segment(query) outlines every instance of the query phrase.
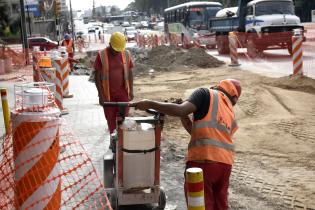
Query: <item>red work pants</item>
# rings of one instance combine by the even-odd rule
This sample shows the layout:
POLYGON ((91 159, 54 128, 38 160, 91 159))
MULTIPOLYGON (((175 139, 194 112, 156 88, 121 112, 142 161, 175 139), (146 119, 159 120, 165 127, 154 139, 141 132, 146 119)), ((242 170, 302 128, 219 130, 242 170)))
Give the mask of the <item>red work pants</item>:
MULTIPOLYGON (((116 129, 116 117, 119 113, 119 107, 103 107, 105 115, 105 117, 107 121, 108 127, 110 134, 116 129)), ((111 102, 129 102, 128 95, 125 90, 120 92, 122 93, 120 94, 111 94, 111 102)), ((129 112, 129 107, 126 107, 125 112, 125 116, 128 116, 129 112)))
MULTIPOLYGON (((188 161, 186 164, 186 169, 195 167, 203 169, 204 182, 205 204, 206 210, 228 210, 228 193, 229 179, 231 172, 232 166, 227 164, 215 162, 203 163, 188 161)), ((186 200, 187 202, 187 192, 186 181, 184 188, 185 190, 186 200)))

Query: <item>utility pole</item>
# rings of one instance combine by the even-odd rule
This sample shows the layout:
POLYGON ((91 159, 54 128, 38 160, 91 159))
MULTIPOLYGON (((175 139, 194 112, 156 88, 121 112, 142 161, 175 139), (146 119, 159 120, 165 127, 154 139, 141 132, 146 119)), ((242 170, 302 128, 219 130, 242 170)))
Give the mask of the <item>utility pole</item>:
POLYGON ((21 19, 21 31, 23 46, 23 50, 25 54, 26 63, 29 64, 29 59, 28 48, 29 50, 27 35, 26 26, 25 9, 24 0, 20 0, 21 19))
MULTIPOLYGON (((72 9, 72 5, 71 0, 70 1, 70 18, 71 22, 72 36, 73 41, 75 37, 74 34, 74 27, 73 18, 72 9)), ((74 45, 73 46, 73 50, 75 50, 74 45)))
POLYGON ((92 15, 92 19, 94 19, 94 21, 96 17, 95 4, 95 0, 93 0, 93 4, 92 15))
POLYGON ((31 26, 31 22, 29 8, 29 4, 27 2, 26 0, 26 2, 27 6, 26 4, 27 10, 28 22, 29 34, 30 38, 32 35, 31 26))

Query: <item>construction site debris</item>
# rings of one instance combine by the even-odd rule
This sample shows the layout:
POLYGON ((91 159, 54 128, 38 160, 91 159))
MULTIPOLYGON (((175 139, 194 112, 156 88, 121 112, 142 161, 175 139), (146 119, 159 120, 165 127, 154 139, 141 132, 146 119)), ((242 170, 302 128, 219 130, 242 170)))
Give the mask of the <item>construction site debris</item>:
POLYGON ((272 86, 281 88, 286 89, 294 90, 315 94, 315 80, 311 78, 297 75, 298 76, 290 75, 292 76, 288 76, 279 78, 268 78, 264 79, 264 84, 270 85, 272 86))
POLYGON ((142 49, 136 48, 130 49, 132 53, 134 61, 135 67, 134 71, 137 73, 145 72, 152 68, 158 71, 168 71, 176 69, 206 68, 213 68, 221 66, 225 63, 221 61, 206 53, 203 49, 197 48, 192 48, 187 50, 173 46, 159 46, 152 49, 142 49))

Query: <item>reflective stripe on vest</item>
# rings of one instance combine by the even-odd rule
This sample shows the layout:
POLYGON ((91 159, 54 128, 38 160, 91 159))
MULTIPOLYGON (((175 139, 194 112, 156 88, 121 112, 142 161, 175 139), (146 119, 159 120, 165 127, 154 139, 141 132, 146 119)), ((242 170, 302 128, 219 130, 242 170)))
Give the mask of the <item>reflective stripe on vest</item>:
MULTIPOLYGON (((101 79, 102 83, 102 87, 105 99, 110 102, 109 78, 109 61, 108 54, 109 49, 107 48, 99 52, 101 60, 102 66, 101 79)), ((124 82, 126 90, 127 90, 128 96, 130 95, 129 73, 129 65, 131 57, 130 56, 129 51, 124 51, 120 54, 122 55, 122 59, 124 71, 124 82)))
POLYGON ((193 122, 191 140, 188 146, 188 160, 210 160, 224 163, 229 164, 233 164, 234 158, 234 146, 232 142, 232 137, 233 131, 237 130, 237 125, 235 119, 234 113, 232 110, 232 105, 226 105, 226 101, 223 100, 228 100, 224 94, 215 90, 210 90, 211 100, 209 105, 209 109, 207 115, 203 119, 193 122), (220 117, 225 119, 225 120, 228 125, 219 124, 218 120, 220 117), (218 116, 220 106, 220 110, 221 116, 218 116), (226 116, 222 116, 223 112, 226 116))

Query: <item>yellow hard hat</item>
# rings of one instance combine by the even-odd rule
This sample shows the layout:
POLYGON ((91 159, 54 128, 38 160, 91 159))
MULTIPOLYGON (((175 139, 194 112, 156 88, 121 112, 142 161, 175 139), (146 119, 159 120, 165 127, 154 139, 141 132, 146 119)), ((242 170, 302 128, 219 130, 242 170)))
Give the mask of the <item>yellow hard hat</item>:
POLYGON ((124 35, 122 33, 118 32, 115 32, 111 35, 110 40, 110 44, 113 49, 118 52, 121 52, 125 50, 126 44, 126 39, 124 35))

